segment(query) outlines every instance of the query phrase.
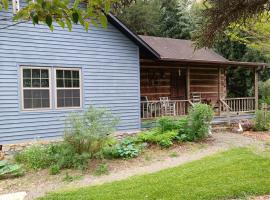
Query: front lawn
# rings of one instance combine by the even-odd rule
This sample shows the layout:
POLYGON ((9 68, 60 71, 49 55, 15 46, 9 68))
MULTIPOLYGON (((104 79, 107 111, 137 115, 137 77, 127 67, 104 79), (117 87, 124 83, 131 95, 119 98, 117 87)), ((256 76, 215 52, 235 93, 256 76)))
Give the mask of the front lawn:
POLYGON ((126 180, 104 184, 103 185, 88 187, 55 193, 52 193, 40 199, 41 200, 118 200, 138 200, 149 199, 176 200, 180 199, 187 200, 199 200, 222 199, 238 198, 253 195, 257 195, 270 194, 270 161, 269 157, 259 155, 254 153, 250 150, 241 148, 232 150, 209 157, 174 168, 161 171, 157 173, 133 177, 126 180))

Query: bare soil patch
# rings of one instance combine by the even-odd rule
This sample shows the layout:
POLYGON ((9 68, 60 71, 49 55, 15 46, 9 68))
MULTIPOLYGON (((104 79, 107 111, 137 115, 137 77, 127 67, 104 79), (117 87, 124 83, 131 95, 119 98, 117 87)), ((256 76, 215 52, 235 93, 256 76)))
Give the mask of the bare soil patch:
POLYGON ((270 132, 257 132, 247 131, 243 133, 243 135, 257 140, 264 141, 270 141, 270 132))
POLYGON ((124 179, 135 175, 139 175, 147 173, 152 173, 164 169, 177 166, 192 161, 214 154, 218 152, 227 150, 234 147, 242 147, 252 145, 258 145, 263 146, 263 142, 259 141, 255 138, 251 137, 247 137, 239 134, 225 133, 215 133, 208 139, 200 143, 188 143, 176 145, 168 149, 161 149, 155 146, 151 147, 136 159, 124 160, 99 160, 91 161, 89 170, 83 172, 76 170, 64 170, 58 175, 53 176, 46 170, 27 172, 24 177, 0 181, 0 194, 15 192, 27 191, 27 199, 34 199, 45 194, 47 192, 55 190, 100 184, 124 179), (107 163, 109 170, 109 175, 95 176, 94 172, 97 166, 102 163, 107 163))

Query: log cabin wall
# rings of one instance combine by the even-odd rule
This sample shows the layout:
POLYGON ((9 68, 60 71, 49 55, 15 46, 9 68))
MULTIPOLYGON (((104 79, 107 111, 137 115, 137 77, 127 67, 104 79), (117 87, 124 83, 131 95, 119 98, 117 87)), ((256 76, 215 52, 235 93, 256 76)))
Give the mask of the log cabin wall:
MULTIPOLYGON (((217 102, 218 98, 218 94, 219 90, 218 85, 219 87, 219 71, 218 67, 214 68, 210 68, 190 67, 190 93, 191 97, 189 98, 192 98, 192 93, 200 93, 202 98, 205 99, 209 99, 213 103, 217 102)), ((220 80, 220 98, 225 98, 226 96, 226 78, 225 71, 222 67, 221 69, 220 80)))
MULTIPOLYGON (((159 97, 167 97, 178 100, 188 99, 186 95, 188 88, 185 86, 190 85, 189 91, 190 95, 190 100, 192 97, 192 93, 200 93, 203 99, 211 100, 213 104, 217 102, 219 89, 218 87, 219 79, 219 72, 218 67, 214 68, 204 67, 199 67, 190 67, 189 78, 188 77, 187 78, 186 68, 168 68, 169 67, 151 68, 147 67, 147 68, 141 67, 141 96, 147 96, 148 100, 159 100, 159 97), (179 80, 175 81, 174 75, 179 75, 179 69, 181 74, 179 80), (187 83, 188 78, 190 80, 189 85, 187 83), (176 87, 179 92, 175 92, 176 87), (177 88, 177 83, 179 84, 177 88)), ((226 95, 226 78, 225 71, 222 67, 221 71, 220 82, 220 97, 225 99, 226 95)))

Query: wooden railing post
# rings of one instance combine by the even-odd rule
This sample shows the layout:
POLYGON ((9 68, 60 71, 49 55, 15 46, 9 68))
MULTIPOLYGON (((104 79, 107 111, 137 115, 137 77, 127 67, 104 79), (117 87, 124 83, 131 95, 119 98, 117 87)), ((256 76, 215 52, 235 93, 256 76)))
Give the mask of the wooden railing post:
POLYGON ((221 78, 222 74, 221 67, 219 67, 218 70, 218 103, 219 101, 218 107, 219 105, 218 112, 219 117, 221 114, 221 101, 220 103, 221 97, 221 78))
POLYGON ((258 81, 258 75, 257 68, 255 68, 254 71, 254 76, 255 74, 254 81, 254 87, 255 101, 255 110, 258 110, 258 98, 259 100, 258 95, 258 83, 259 79, 258 81))
POLYGON ((187 100, 190 100, 190 68, 188 65, 186 75, 186 90, 187 100))

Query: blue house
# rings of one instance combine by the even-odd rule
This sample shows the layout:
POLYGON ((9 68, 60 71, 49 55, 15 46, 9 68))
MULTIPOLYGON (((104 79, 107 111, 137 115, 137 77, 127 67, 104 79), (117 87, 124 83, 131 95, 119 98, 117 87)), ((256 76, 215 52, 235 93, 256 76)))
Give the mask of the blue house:
MULTIPOLYGON (((219 114, 224 113, 228 105, 232 112, 239 112, 254 111, 257 106, 258 93, 257 86, 257 68, 263 68, 265 64, 232 62, 225 59, 208 49, 194 51, 190 41, 167 39, 169 38, 140 37, 133 33, 113 15, 108 15, 109 24, 107 29, 91 27, 88 33, 81 26, 74 26, 73 31, 69 32, 57 26, 53 33, 45 26, 34 26, 30 23, 21 23, 11 27, 11 20, 0 20, 0 144, 15 143, 38 139, 50 139, 63 136, 66 116, 70 113, 83 111, 90 105, 109 108, 120 120, 118 130, 123 132, 140 130, 142 120, 152 119, 165 115, 177 116, 186 114, 187 107, 197 101, 211 103, 219 114), (254 96, 235 99, 226 99, 226 78, 225 74, 227 66, 242 66, 254 71, 255 79, 255 89, 254 96)), ((0 18, 11 19, 13 12, 0 12, 0 18)))

